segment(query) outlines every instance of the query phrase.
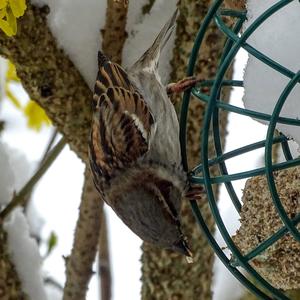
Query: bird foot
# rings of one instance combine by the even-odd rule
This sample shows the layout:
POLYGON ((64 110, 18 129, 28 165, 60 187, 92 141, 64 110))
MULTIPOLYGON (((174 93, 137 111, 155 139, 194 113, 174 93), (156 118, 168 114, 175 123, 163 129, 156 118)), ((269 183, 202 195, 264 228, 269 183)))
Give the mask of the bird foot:
POLYGON ((189 200, 193 200, 200 201, 203 199, 203 194, 204 196, 205 191, 203 186, 195 185, 191 185, 185 193, 184 196, 186 198, 189 200))
POLYGON ((170 96, 171 95, 175 93, 180 93, 190 88, 195 86, 197 83, 201 81, 201 79, 197 79, 196 77, 192 76, 191 77, 187 77, 175 83, 169 83, 166 87, 167 94, 170 96))

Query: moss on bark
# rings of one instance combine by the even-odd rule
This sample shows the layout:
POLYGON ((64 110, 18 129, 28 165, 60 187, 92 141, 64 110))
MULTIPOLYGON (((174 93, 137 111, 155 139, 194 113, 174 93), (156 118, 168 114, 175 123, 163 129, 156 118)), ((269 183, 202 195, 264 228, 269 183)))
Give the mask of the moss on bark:
POLYGON ((92 95, 91 91, 73 64, 58 46, 47 25, 46 20, 46 16, 49 11, 47 6, 40 8, 35 7, 29 4, 24 16, 18 19, 18 31, 16 36, 10 38, 0 31, 0 54, 13 62, 16 67, 17 73, 30 97, 32 99, 36 101, 43 107, 53 123, 66 138, 71 147, 83 160, 87 160, 87 142, 90 128, 91 110, 91 103, 92 95))

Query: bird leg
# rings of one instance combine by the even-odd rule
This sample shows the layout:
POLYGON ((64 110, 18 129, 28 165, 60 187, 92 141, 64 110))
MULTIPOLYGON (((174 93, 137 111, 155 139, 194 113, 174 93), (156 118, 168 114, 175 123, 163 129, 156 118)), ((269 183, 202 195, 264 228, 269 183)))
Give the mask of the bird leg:
POLYGON ((187 77, 175 83, 169 83, 166 87, 166 91, 168 96, 169 96, 175 93, 180 93, 190 88, 195 86, 201 79, 197 79, 196 77, 192 76, 191 77, 187 77))
POLYGON ((188 200, 192 200, 201 201, 205 192, 205 190, 203 186, 197 185, 190 185, 186 192, 184 193, 184 197, 188 199, 188 200))

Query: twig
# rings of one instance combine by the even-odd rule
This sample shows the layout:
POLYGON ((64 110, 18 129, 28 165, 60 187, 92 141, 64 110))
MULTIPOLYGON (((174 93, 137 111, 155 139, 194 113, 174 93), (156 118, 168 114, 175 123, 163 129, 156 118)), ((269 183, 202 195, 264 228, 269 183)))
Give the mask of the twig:
POLYGON ((30 193, 35 185, 41 178, 52 164, 57 157, 59 155, 66 144, 66 142, 64 138, 62 138, 52 150, 36 172, 20 191, 16 194, 14 196, 10 203, 0 212, 0 221, 2 221, 7 215, 11 213, 12 210, 18 206, 23 204, 26 200, 26 196, 30 193))
MULTIPOLYGON (((57 129, 54 129, 52 134, 51 135, 50 139, 42 156, 41 157, 40 161, 38 164, 38 168, 40 167, 45 160, 54 143, 56 138, 58 134, 58 133, 57 129)), ((27 195, 23 202, 24 210, 27 211, 28 205, 29 201, 30 202, 32 191, 33 193, 33 188, 27 195)), ((35 238, 38 244, 39 244, 40 240, 40 237, 36 236, 33 238, 35 238)))
POLYGON ((108 237, 107 223, 106 218, 105 211, 103 211, 101 227, 100 235, 99 248, 99 263, 98 270, 100 279, 101 293, 101 300, 109 300, 111 299, 112 291, 111 293, 112 285, 111 268, 108 237))
POLYGON ((50 137, 50 139, 44 152, 41 159, 40 164, 42 164, 46 158, 54 143, 56 138, 58 135, 58 130, 55 128, 52 133, 50 137))
POLYGON ((93 273, 92 266, 95 259, 100 232, 100 228, 102 213, 103 202, 100 197, 93 183, 92 177, 87 166, 85 173, 85 180, 80 207, 79 218, 76 225, 75 236, 71 254, 66 260, 66 282, 64 290, 63 300, 84 300, 88 286, 89 281, 93 273))

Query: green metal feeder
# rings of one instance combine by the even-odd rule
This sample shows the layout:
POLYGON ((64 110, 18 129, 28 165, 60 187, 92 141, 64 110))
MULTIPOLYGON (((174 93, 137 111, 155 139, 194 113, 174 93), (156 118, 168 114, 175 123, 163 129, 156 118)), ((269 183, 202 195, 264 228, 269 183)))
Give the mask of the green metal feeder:
POLYGON ((289 299, 283 292, 273 286, 265 279, 251 266, 250 261, 288 233, 299 243, 300 239, 300 233, 296 227, 300 220, 300 213, 290 220, 282 204, 276 188, 274 177, 274 171, 286 169, 300 165, 300 159, 292 157, 288 142, 288 138, 283 135, 275 135, 275 128, 277 123, 282 123, 300 127, 300 120, 283 117, 279 116, 282 108, 287 98, 300 79, 300 72, 295 73, 276 62, 248 44, 247 40, 256 30, 262 24, 272 15, 294 0, 282 0, 277 2, 256 19, 246 30, 240 31, 246 18, 246 12, 221 8, 224 1, 218 0, 213 3, 198 32, 190 58, 187 75, 190 76, 194 75, 194 69, 201 45, 209 25, 214 22, 226 37, 225 47, 214 79, 204 81, 196 87, 184 94, 180 117, 181 129, 180 135, 184 168, 190 170, 187 163, 186 146, 186 124, 191 95, 206 103, 205 118, 201 138, 201 164, 192 168, 189 178, 191 182, 205 185, 211 211, 218 228, 232 255, 233 259, 228 258, 214 238, 213 234, 206 225, 196 201, 191 201, 191 206, 197 221, 206 235, 214 251, 232 274, 245 286, 261 299, 276 299, 285 300, 289 299), (265 174, 274 205, 284 225, 273 235, 261 243, 247 255, 243 255, 232 239, 221 217, 213 191, 212 186, 216 184, 224 184, 236 210, 240 214, 242 205, 234 189, 232 181, 265 174), (278 100, 271 115, 233 106, 220 99, 220 93, 223 87, 243 87, 243 81, 223 79, 240 48, 244 49, 250 54, 290 79, 278 100), (219 124, 219 114, 222 110, 269 122, 266 140, 260 141, 226 153, 222 149, 219 124), (264 167, 233 174, 227 172, 226 160, 260 148, 264 148, 265 158, 265 163, 264 167), (286 160, 280 163, 272 163, 272 148, 274 144, 280 144, 286 160), (216 157, 209 157, 208 151, 209 139, 209 132, 213 132, 213 140, 216 157), (230 27, 224 22, 224 17, 234 19, 234 26, 230 27), (212 175, 211 168, 218 165, 219 176, 212 175), (242 268, 245 272, 241 273, 238 267, 242 268), (210 91, 207 95, 208 87, 210 91))

